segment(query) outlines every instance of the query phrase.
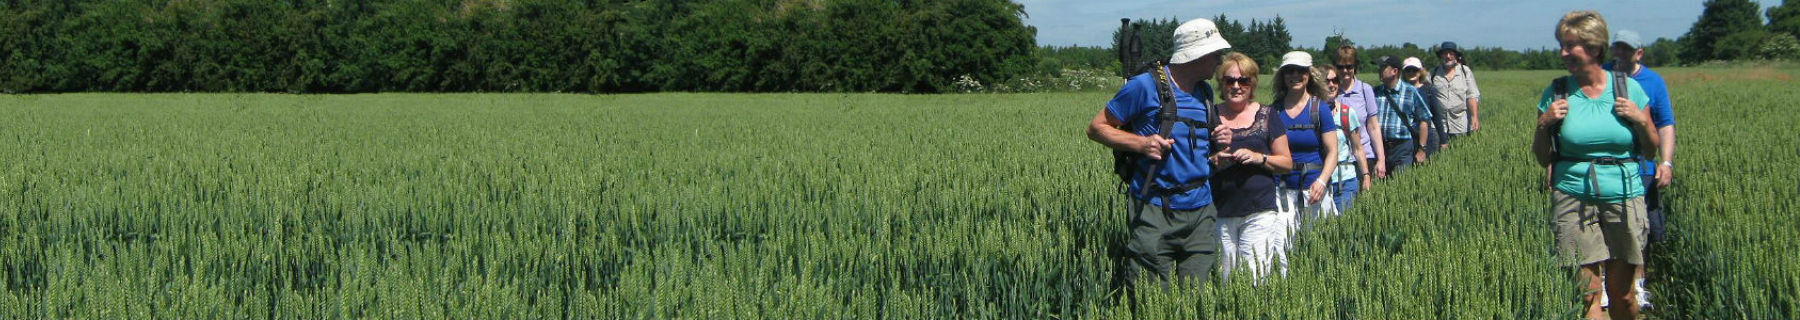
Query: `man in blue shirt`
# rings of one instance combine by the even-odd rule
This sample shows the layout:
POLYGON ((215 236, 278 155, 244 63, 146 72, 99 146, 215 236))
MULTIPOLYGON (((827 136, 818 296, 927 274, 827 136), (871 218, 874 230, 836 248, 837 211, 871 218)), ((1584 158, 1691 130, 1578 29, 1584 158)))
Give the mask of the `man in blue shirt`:
MULTIPOLYGON (((1651 243, 1658 243, 1666 238, 1664 226, 1666 205, 1660 199, 1659 189, 1667 186, 1672 180, 1673 165, 1672 161, 1675 151, 1675 124, 1671 102, 1666 84, 1660 75, 1641 64, 1644 53, 1644 44, 1638 34, 1629 30, 1621 30, 1615 33, 1610 52, 1615 60, 1602 66, 1605 70, 1623 72, 1639 83, 1649 99, 1648 109, 1653 123, 1656 127, 1659 139, 1658 159, 1640 158, 1640 173, 1645 184, 1645 200, 1648 216, 1651 243)), ((1641 309, 1649 309, 1653 305, 1648 301, 1649 293, 1644 288, 1643 273, 1646 268, 1640 268, 1636 283, 1637 299, 1641 309)))
POLYGON ((1379 107, 1377 115, 1380 125, 1381 136, 1375 137, 1376 143, 1384 146, 1377 149, 1376 177, 1386 177, 1415 162, 1422 162, 1425 158, 1424 150, 1428 139, 1415 139, 1415 132, 1419 138, 1429 134, 1428 124, 1432 116, 1430 109, 1423 97, 1416 88, 1401 81, 1399 73, 1403 66, 1402 58, 1384 56, 1377 61, 1380 66, 1382 85, 1374 89, 1379 107))
POLYGON ((1173 276, 1191 282, 1199 280, 1211 272, 1218 260, 1219 245, 1216 226, 1217 213, 1207 181, 1213 172, 1207 157, 1210 148, 1212 115, 1209 106, 1213 91, 1204 81, 1220 66, 1223 50, 1231 47, 1211 20, 1196 19, 1182 23, 1174 32, 1174 51, 1162 73, 1154 72, 1133 76, 1091 121, 1087 131, 1089 138, 1114 150, 1138 154, 1128 181, 1131 207, 1128 227, 1131 234, 1121 272, 1129 284, 1145 272, 1167 286, 1173 276), (1161 102, 1157 82, 1161 82, 1172 91, 1177 115, 1176 119, 1160 119, 1161 102), (1161 132, 1160 122, 1171 122, 1169 132, 1161 132), (1147 179, 1144 171, 1154 168, 1147 179))

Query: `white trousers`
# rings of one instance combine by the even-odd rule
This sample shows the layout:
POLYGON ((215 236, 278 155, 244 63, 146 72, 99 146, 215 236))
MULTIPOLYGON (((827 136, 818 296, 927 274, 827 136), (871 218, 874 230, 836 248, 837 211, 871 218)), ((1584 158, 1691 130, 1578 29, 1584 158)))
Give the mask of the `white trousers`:
MULTIPOLYGON (((1293 232, 1310 229, 1313 223, 1326 218, 1338 216, 1340 213, 1328 188, 1324 194, 1318 202, 1307 204, 1306 198, 1310 192, 1304 189, 1295 189, 1279 188, 1277 192, 1277 211, 1289 217, 1293 232)), ((1292 245, 1291 240, 1288 244, 1289 249, 1292 245)))
POLYGON ((1285 276, 1287 268, 1287 259, 1285 255, 1286 243, 1292 224, 1286 216, 1277 211, 1262 211, 1242 217, 1219 217, 1217 226, 1221 244, 1220 265, 1219 269, 1222 278, 1229 280, 1233 271, 1248 270, 1252 283, 1259 283, 1271 273, 1271 269, 1279 266, 1277 270, 1285 276))

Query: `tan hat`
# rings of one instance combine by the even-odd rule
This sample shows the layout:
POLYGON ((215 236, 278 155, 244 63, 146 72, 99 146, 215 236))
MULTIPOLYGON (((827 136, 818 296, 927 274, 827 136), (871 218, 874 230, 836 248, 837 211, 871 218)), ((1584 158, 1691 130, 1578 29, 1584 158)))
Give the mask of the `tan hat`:
POLYGON ((1214 22, 1206 19, 1194 19, 1183 23, 1174 30, 1174 51, 1170 58, 1169 63, 1174 64, 1180 64, 1190 62, 1211 53, 1232 47, 1219 32, 1214 22))
POLYGON ((1309 53, 1302 51, 1292 51, 1283 55, 1282 60, 1281 68, 1285 68, 1291 66, 1307 67, 1308 68, 1312 67, 1313 59, 1309 53))
POLYGON ((1409 57, 1403 60, 1403 64, 1404 68, 1401 69, 1403 70, 1406 68, 1417 68, 1423 70, 1422 62, 1419 58, 1415 57, 1409 57))

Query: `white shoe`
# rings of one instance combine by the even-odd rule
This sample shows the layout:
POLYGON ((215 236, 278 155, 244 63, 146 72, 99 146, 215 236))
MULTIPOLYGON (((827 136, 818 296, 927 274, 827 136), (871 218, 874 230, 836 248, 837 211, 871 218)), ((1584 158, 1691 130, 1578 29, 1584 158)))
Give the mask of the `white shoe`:
POLYGON ((1650 301, 1649 302, 1651 295, 1641 284, 1634 287, 1636 292, 1635 291, 1636 299, 1641 312, 1652 309, 1654 307, 1650 301))

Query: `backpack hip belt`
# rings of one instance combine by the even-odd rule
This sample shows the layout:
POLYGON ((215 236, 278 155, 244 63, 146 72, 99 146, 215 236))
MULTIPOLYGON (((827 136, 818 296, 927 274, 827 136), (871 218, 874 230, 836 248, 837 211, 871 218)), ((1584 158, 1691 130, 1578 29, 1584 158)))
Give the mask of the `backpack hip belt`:
MULTIPOLYGON (((1604 166, 1611 166, 1617 168, 1627 176, 1635 175, 1635 172, 1627 172, 1625 164, 1630 163, 1637 163, 1640 157, 1598 157, 1587 159, 1564 157, 1559 157, 1558 161, 1579 163, 1584 162, 1590 163, 1587 170, 1589 194, 1599 195, 1600 190, 1597 167, 1604 166)), ((1629 189, 1629 177, 1621 179, 1623 189, 1629 189)))

